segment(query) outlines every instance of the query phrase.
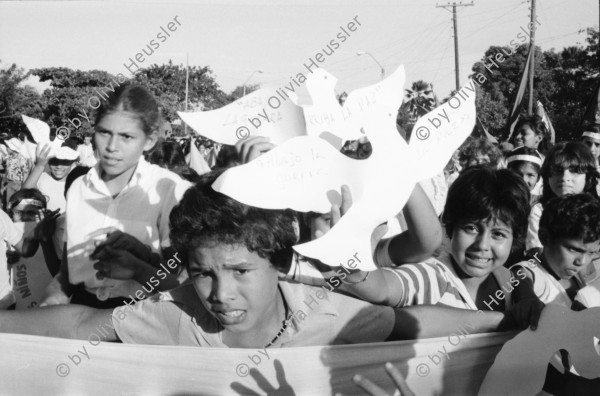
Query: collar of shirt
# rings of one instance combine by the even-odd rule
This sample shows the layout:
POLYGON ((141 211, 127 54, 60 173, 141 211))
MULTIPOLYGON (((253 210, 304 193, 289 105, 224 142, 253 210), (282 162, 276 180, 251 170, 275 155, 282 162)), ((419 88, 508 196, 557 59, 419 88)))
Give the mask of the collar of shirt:
MULTIPOLYGON (((109 196, 111 195, 107 188, 106 183, 102 180, 100 175, 102 171, 100 162, 98 162, 92 169, 91 171, 87 173, 85 181, 99 192, 105 195, 109 196)), ((128 183, 122 191, 118 195, 122 194, 129 189, 139 184, 141 179, 143 176, 145 171, 150 165, 144 158, 142 155, 139 160, 135 170, 131 178, 128 183)))

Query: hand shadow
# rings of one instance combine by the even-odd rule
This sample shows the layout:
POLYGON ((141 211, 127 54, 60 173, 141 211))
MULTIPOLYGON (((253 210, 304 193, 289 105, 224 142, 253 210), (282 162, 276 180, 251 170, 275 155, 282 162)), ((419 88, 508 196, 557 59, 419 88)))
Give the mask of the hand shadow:
MULTIPOLYGON (((266 392, 266 396, 295 396, 294 390, 287 381, 285 377, 285 374, 282 363, 276 359, 274 361, 274 367, 276 372, 276 376, 279 387, 278 389, 271 385, 258 369, 254 368, 250 369, 249 373, 261 389, 266 392)), ((250 395, 251 396, 261 396, 259 393, 245 386, 238 382, 232 382, 230 385, 233 390, 238 394, 244 396, 250 395)))

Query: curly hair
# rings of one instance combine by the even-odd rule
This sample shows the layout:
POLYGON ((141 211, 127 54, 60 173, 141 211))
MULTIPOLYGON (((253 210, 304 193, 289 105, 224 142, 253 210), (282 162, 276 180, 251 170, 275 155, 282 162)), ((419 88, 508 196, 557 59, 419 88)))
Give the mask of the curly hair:
POLYGON ((296 242, 297 238, 294 225, 295 217, 293 210, 272 210, 253 207, 239 202, 214 190, 211 185, 224 170, 210 172, 201 176, 198 183, 186 191, 181 201, 173 209, 170 215, 170 239, 173 247, 181 252, 187 263, 187 255, 189 251, 201 246, 212 246, 216 244, 237 245, 243 245, 251 252, 257 253, 260 257, 268 259, 277 269, 285 269, 289 264, 292 257, 292 247, 296 242))
POLYGON ((586 175, 586 181, 583 192, 588 193, 598 199, 596 187, 599 175, 596 166, 596 162, 588 146, 581 142, 563 142, 554 146, 550 151, 544 161, 541 172, 544 185, 540 202, 544 208, 547 202, 556 196, 551 189, 549 182, 549 178, 554 174, 561 174, 567 169, 572 172, 586 175))
POLYGON ((484 220, 495 218, 510 225, 513 233, 513 251, 521 247, 527 230, 530 207, 530 194, 528 186, 521 178, 508 169, 493 169, 488 166, 474 166, 463 171, 450 187, 442 218, 446 231, 447 236, 451 238, 455 227, 460 223, 484 220))
POLYGON ((487 165, 496 168, 497 167, 502 156, 502 152, 494 145, 486 139, 480 138, 478 139, 473 139, 466 144, 460 149, 459 160, 461 165, 466 163, 470 160, 477 157, 477 155, 487 155, 491 162, 487 165))
POLYGON ((600 201, 595 197, 586 193, 563 196, 552 199, 547 203, 540 220, 540 230, 544 228, 551 240, 555 240, 559 238, 580 239, 585 243, 595 242, 600 239, 600 201))

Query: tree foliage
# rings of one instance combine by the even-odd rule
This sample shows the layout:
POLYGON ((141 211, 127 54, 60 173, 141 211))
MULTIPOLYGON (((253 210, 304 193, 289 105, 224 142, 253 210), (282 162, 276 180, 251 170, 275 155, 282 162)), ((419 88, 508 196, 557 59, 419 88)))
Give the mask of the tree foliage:
MULTIPOLYGON (((74 133, 88 132, 92 129, 94 109, 99 106, 100 101, 104 101, 108 93, 129 79, 122 74, 114 75, 101 70, 83 71, 60 67, 34 69, 27 73, 21 68, 13 65, 8 68, 0 71, 0 132, 6 131, 13 135, 26 130, 20 116, 22 114, 42 119, 53 128, 67 127, 74 133), (22 84, 29 75, 37 76, 41 82, 49 81, 51 86, 40 95, 32 88, 22 84)), ((146 87, 157 97, 164 117, 172 122, 178 118, 176 112, 185 110, 185 84, 186 72, 185 67, 170 62, 164 65, 153 65, 139 71, 131 78, 131 82, 137 83, 146 87)), ((188 102, 190 110, 196 109, 217 108, 229 103, 232 99, 220 89, 208 67, 191 66, 189 70, 189 87, 188 102)))
POLYGON ((42 110, 39 96, 33 88, 20 85, 30 76, 23 69, 18 67, 15 63, 4 69, 0 69, 0 133, 7 133, 11 135, 16 135, 25 129, 21 121, 20 114, 24 111, 33 116, 42 116, 42 110))
POLYGON ((419 118, 435 108, 437 101, 436 96, 433 90, 432 84, 421 80, 413 82, 410 89, 406 89, 405 98, 398 112, 397 121, 398 126, 404 130, 409 137, 415 123, 419 118))

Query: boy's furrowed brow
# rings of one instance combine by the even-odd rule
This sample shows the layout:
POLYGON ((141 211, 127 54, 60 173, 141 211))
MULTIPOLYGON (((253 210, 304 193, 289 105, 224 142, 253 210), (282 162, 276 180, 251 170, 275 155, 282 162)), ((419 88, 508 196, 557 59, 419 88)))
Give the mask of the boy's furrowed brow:
POLYGON ((237 269, 248 268, 253 267, 253 263, 247 262, 242 262, 238 263, 231 263, 223 264, 223 268, 226 269, 237 269))

